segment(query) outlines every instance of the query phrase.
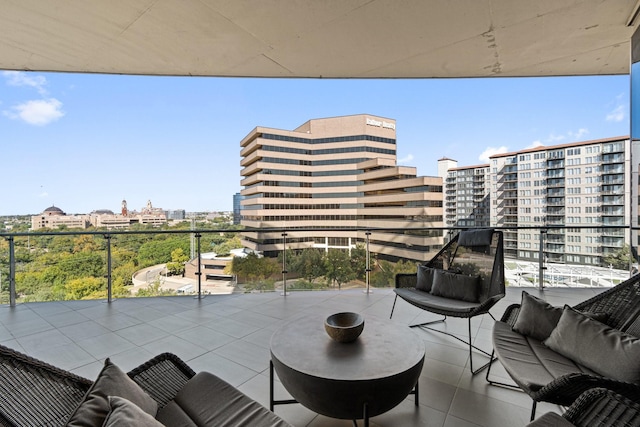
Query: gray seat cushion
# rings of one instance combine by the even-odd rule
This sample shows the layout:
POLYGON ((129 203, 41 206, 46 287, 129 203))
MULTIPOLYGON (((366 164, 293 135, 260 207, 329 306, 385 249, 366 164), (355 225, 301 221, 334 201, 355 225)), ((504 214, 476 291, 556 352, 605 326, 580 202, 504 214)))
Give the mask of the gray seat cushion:
POLYGON ((422 308, 429 308, 435 310, 459 312, 460 314, 469 313, 481 305, 476 302, 471 302, 436 296, 430 293, 412 288, 396 288, 394 290, 398 296, 411 303, 422 308))
POLYGON ((494 323, 493 334, 493 343, 496 354, 504 368, 521 388, 528 392, 535 392, 559 377, 572 373, 582 373, 595 374, 595 372, 577 364, 547 347, 537 340, 520 334, 512 330, 509 324, 499 321, 494 323))
POLYGON ((273 413, 226 382, 212 374, 205 372, 200 372, 190 379, 178 393, 175 399, 158 412, 157 419, 168 427, 179 426, 211 426, 222 427, 241 426, 264 427, 292 427, 273 413), (189 425, 185 415, 191 421, 189 425))

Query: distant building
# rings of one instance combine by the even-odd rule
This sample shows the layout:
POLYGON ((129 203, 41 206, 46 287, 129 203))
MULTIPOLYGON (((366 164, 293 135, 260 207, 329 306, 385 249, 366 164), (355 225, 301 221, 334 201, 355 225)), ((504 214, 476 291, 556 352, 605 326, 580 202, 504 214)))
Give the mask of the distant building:
MULTIPOLYGON (((97 228, 118 229, 125 229, 129 228, 131 224, 144 224, 156 226, 166 224, 167 220, 167 215, 163 209, 159 208, 153 208, 151 201, 147 201, 147 206, 139 212, 128 210, 126 199, 121 202, 121 214, 115 214, 112 210, 105 209, 97 210, 88 215, 91 225, 97 228)), ((175 211, 180 212, 184 218, 184 211, 175 211)), ((181 215, 178 212, 176 215, 181 215)))
MULTIPOLYGON (((128 212, 129 217, 131 223, 136 223, 157 226, 162 225, 167 223, 167 216, 165 212, 162 208, 154 208, 150 200, 148 200, 147 204, 140 212, 132 211, 128 212)), ((125 203, 125 207, 126 205, 125 201, 122 202, 125 203)))
POLYGON ((461 167, 457 167, 457 161, 446 158, 438 160, 438 173, 443 178, 444 186, 444 213, 445 225, 450 228, 459 227, 485 228, 490 226, 491 221, 490 208, 490 199, 491 177, 489 164, 461 167))
POLYGON ((186 214, 185 210, 179 210, 169 210, 165 211, 165 215, 168 220, 183 220, 186 218, 186 214))
POLYGON ((52 206, 45 209, 41 214, 32 216, 31 219, 31 228, 34 230, 49 228, 47 229, 56 229, 61 227, 74 228, 79 228, 83 229, 87 228, 89 222, 87 216, 81 215, 68 215, 59 208, 54 206, 52 206))
POLYGON ((244 197, 239 193, 235 193, 233 196, 233 224, 237 224, 236 225, 241 223, 241 202, 244 197))
POLYGON ((130 219, 128 216, 120 214, 120 215, 115 214, 110 210, 105 209, 93 211, 89 216, 91 225, 97 228, 118 229, 124 229, 129 228, 130 224, 130 219))
MULTIPOLYGON (((220 257, 216 253, 210 252, 201 254, 200 259, 202 277, 206 280, 223 280, 228 281, 233 279, 233 275, 225 273, 224 270, 232 261, 234 257, 239 257, 243 258, 254 251, 244 248, 239 249, 232 249, 229 255, 220 257)), ((196 257, 185 264, 185 278, 197 279, 197 269, 198 259, 196 257)), ((257 253, 258 258, 263 256, 257 253)))

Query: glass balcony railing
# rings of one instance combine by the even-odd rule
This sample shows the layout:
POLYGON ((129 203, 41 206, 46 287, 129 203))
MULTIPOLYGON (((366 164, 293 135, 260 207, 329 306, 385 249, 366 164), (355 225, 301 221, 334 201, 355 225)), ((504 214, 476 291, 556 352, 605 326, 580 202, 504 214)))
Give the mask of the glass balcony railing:
MULTIPOLYGON (((191 230, 96 231, 0 232, 0 304, 15 305, 22 302, 121 298, 181 294, 191 294, 197 297, 214 293, 269 292, 354 288, 393 287, 395 273, 415 272, 416 263, 430 259, 461 228, 429 227, 401 228, 320 227, 316 228, 205 229, 191 230), (256 252, 246 247, 269 247, 269 252, 256 252)), ((496 227, 505 233, 505 270, 508 286, 612 286, 627 278, 636 263, 628 244, 636 230, 622 225, 567 226, 548 224, 543 227, 518 227, 515 222, 496 227)))

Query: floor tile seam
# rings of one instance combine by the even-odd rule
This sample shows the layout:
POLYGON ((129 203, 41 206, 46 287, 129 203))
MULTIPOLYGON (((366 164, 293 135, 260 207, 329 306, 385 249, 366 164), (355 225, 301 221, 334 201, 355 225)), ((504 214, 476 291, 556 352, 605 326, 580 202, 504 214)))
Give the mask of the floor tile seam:
MULTIPOLYGON (((249 370, 255 374, 251 376, 251 378, 255 378, 255 376, 260 374, 265 371, 269 369, 269 366, 268 366, 260 371, 259 372, 252 368, 235 360, 231 359, 227 357, 223 354, 218 353, 214 350, 211 350, 207 352, 210 353, 216 356, 222 358, 226 360, 242 367, 249 370)), ((244 382, 238 385, 239 386, 243 384, 249 380, 245 380, 244 382)))
MULTIPOLYGON (((233 344, 235 341, 223 345, 218 347, 217 348, 210 351, 211 353, 242 366, 254 372, 256 372, 254 368, 248 366, 242 363, 237 360, 231 359, 223 354, 216 351, 220 349, 223 347, 233 344)), ((267 365, 265 368, 258 372, 258 374, 269 370, 269 364, 268 360, 266 364, 267 365)))
MULTIPOLYGON (((491 396, 487 393, 480 393, 473 389, 464 386, 463 381, 465 381, 465 376, 463 375, 455 386, 456 388, 456 394, 458 390, 463 390, 484 396, 491 399, 497 400, 510 405, 514 405, 526 410, 530 410, 530 404, 522 405, 519 404, 515 401, 504 398, 497 396, 491 396)), ((487 382, 486 381, 485 372, 477 374, 483 376, 482 380, 486 382, 485 386, 490 387, 499 388, 506 392, 510 392, 517 393, 522 396, 529 397, 522 390, 516 389, 511 389, 503 386, 493 385, 487 382)), ((502 378, 501 376, 497 375, 497 377, 502 378)), ((487 390, 491 390, 488 387, 487 390)))

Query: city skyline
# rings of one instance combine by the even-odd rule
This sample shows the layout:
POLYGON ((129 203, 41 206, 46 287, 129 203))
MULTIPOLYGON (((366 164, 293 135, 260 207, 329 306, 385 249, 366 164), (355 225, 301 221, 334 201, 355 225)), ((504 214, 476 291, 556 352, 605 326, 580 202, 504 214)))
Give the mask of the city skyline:
POLYGON ((71 214, 103 209, 117 211, 123 198, 133 207, 144 206, 148 199, 167 210, 182 209, 190 212, 231 211, 233 194, 240 191, 240 140, 257 126, 294 130, 311 118, 367 114, 396 120, 398 164, 417 167, 418 175, 437 176, 437 159, 447 157, 457 160, 459 167, 484 163, 492 154, 516 151, 530 147, 621 136, 629 134, 629 76, 538 78, 438 79, 402 80, 244 79, 124 76, 50 73, 0 72, 0 127, 2 136, 4 189, 0 204, 0 215, 31 215, 54 205, 71 214))

